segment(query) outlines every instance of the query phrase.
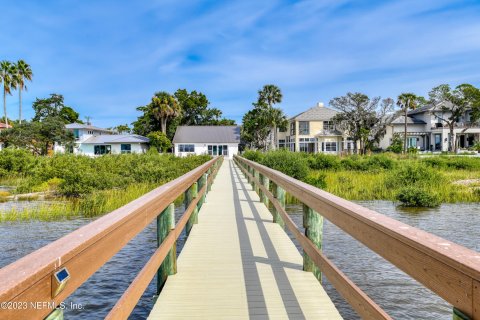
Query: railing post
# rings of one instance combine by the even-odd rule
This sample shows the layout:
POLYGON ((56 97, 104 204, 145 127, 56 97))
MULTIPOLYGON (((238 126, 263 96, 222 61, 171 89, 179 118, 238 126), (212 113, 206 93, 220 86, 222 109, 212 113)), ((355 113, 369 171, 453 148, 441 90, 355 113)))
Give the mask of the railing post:
POLYGON ((51 312, 48 316, 43 319, 45 320, 64 320, 64 316, 63 309, 57 307, 54 311, 51 312))
POLYGON ((472 319, 459 310, 457 308, 453 307, 453 315, 452 320, 470 320, 472 319))
MULTIPOLYGON (((323 220, 323 217, 317 212, 307 206, 303 203, 303 225, 305 229, 305 234, 308 239, 310 239, 321 251, 322 247, 323 220)), ((303 262, 304 260, 303 270, 313 272, 316 278, 321 282, 321 272, 319 268, 315 265, 308 255, 304 251, 303 256, 303 262)))
MULTIPOLYGON (((269 189, 269 178, 268 178, 262 174, 259 174, 259 176, 260 184, 266 188, 268 191, 269 189)), ((269 201, 269 200, 265 193, 261 190, 260 191, 260 199, 267 207, 268 209, 269 201)))
MULTIPOLYGON (((173 202, 157 217, 157 241, 159 247, 170 232, 175 226, 175 207, 173 202)), ((176 243, 175 241, 165 259, 159 268, 157 272, 157 294, 159 294, 165 283, 169 275, 176 274, 177 265, 176 264, 176 243)))
MULTIPOLYGON (((198 181, 198 191, 200 191, 207 183, 207 175, 205 172, 200 179, 198 181)), ((205 201, 206 191, 201 197, 197 205, 198 210, 200 210, 202 206, 205 201)), ((207 187, 208 189, 208 186, 207 187)))
MULTIPOLYGON (((285 194, 286 194, 285 190, 276 184, 274 184, 274 195, 277 200, 282 208, 285 208, 285 194)), ((274 207, 273 214, 273 222, 278 223, 283 229, 285 226, 285 224, 279 212, 274 207)))
MULTIPOLYGON (((207 178, 212 175, 213 171, 210 167, 207 171, 207 178)), ((207 182, 207 192, 210 192, 211 190, 212 183, 208 184, 208 179, 207 182)), ((212 181, 213 183, 213 178, 212 181)))
MULTIPOLYGON (((198 193, 198 185, 196 181, 185 193, 185 210, 187 209, 191 201, 197 197, 198 193)), ((196 206, 195 208, 186 224, 186 230, 187 236, 188 236, 194 224, 198 223, 198 210, 196 206)))

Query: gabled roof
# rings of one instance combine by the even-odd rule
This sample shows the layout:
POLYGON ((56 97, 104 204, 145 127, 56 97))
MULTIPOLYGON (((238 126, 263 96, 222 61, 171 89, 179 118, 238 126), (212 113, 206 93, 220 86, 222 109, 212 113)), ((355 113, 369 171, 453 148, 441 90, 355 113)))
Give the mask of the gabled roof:
MULTIPOLYGON (((407 124, 426 124, 426 122, 422 120, 409 116, 407 116, 407 124)), ((400 116, 390 123, 392 124, 404 124, 405 122, 405 116, 400 116)))
POLYGON ((240 143, 240 126, 179 126, 176 130, 175 135, 173 139, 173 143, 240 143))
POLYGON ((94 130, 98 131, 114 133, 112 132, 114 131, 106 129, 97 127, 90 125, 86 124, 74 123, 70 123, 72 124, 67 124, 65 127, 68 129, 79 129, 94 130))
POLYGON ((305 111, 290 118, 290 120, 303 121, 314 121, 316 120, 321 121, 325 121, 329 120, 339 112, 323 106, 315 106, 305 111))
POLYGON ((80 143, 85 144, 104 144, 113 143, 111 144, 120 143, 147 143, 151 140, 143 136, 130 134, 132 135, 103 135, 90 137, 90 138, 80 143))

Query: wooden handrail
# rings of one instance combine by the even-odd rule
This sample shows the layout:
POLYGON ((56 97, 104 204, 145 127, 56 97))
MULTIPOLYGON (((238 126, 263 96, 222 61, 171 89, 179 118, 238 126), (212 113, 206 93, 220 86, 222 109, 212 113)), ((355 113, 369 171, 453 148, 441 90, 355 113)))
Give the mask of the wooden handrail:
MULTIPOLYGON (((67 235, 0 269, 0 302, 18 302, 27 303, 28 308, 22 309, 0 309, 0 319, 41 319, 48 315, 52 310, 48 308, 32 308, 30 302, 52 303, 58 305, 62 302, 132 239, 154 220, 160 213, 193 184, 217 162, 222 157, 216 157, 182 176, 159 187, 118 209, 78 229, 67 235), (51 294, 51 279, 53 273, 66 266, 71 276, 65 288, 59 295, 52 299, 51 294)), ((206 192, 204 187, 201 192, 206 192)))
MULTIPOLYGON (((319 213, 331 222, 431 290, 468 316, 472 319, 480 319, 480 253, 474 251, 449 241, 395 220, 290 177, 280 172, 235 155, 235 161, 250 167, 257 171, 284 189, 298 200, 319 213)), ((311 249, 308 243, 298 240, 302 246, 318 267, 322 268, 322 257, 311 249)), ((240 165, 239 166, 255 183, 257 187, 261 186, 258 180, 240 165)), ((288 217, 276 207, 286 222, 288 217)), ((342 289, 336 288, 341 294, 342 289)))

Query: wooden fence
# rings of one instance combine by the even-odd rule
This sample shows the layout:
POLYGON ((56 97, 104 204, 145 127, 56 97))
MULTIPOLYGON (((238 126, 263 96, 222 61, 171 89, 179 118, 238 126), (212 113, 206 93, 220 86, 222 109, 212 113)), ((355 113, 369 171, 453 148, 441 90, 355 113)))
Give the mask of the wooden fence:
POLYGON ((197 223, 197 215, 213 180, 224 157, 217 157, 182 176, 161 186, 124 206, 84 226, 56 241, 35 251, 0 270, 0 301, 3 305, 0 309, 0 319, 54 319, 62 317, 62 309, 51 310, 62 302, 112 257, 156 218, 159 247, 136 277, 108 315, 108 319, 126 319, 134 308, 154 275, 158 273, 158 289, 162 287, 168 275, 176 273, 176 241, 185 227, 188 234, 193 224, 197 223), (52 276, 66 266, 70 276, 64 289, 56 297, 52 293, 55 280, 52 276), (185 195, 185 211, 175 226, 174 201, 183 194, 185 195))
POLYGON ((304 269, 315 273, 319 280, 321 271, 335 288, 363 319, 391 319, 388 315, 337 268, 321 251, 322 222, 324 217, 442 298, 454 306, 453 315, 454 319, 469 319, 480 320, 480 253, 474 251, 400 222, 292 178, 282 173, 236 155, 234 159, 265 204, 272 203, 274 210, 274 221, 287 227, 296 238, 304 251, 304 269), (305 229, 305 235, 300 231, 285 211, 285 192, 287 192, 304 204, 303 222, 305 229))

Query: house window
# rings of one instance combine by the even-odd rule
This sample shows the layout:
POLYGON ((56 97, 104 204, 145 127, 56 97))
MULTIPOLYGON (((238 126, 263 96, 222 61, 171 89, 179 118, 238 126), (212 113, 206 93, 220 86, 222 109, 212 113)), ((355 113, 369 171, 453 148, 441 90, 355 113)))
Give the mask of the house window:
POLYGON ((195 149, 193 144, 180 144, 179 147, 179 152, 195 152, 195 149))
POLYGON ((290 135, 292 136, 296 135, 295 124, 295 122, 291 122, 293 123, 290 123, 290 135))
POLYGON ((302 152, 314 153, 316 148, 316 138, 300 138, 299 141, 299 150, 302 152))
POLYGON ((442 148, 442 135, 440 134, 435 134, 434 136, 435 146, 435 150, 441 150, 442 148))
POLYGON ((95 155, 99 155, 110 154, 111 152, 111 145, 95 145, 94 148, 94 153, 95 155))
POLYGON ((228 156, 228 146, 226 145, 208 145, 207 150, 208 150, 208 154, 214 156, 221 155, 228 156))
POLYGON ((79 129, 75 129, 73 130, 74 136, 75 139, 79 139, 80 135, 79 133, 79 129))
POLYGON ((278 147, 281 148, 285 148, 286 144, 286 143, 285 139, 279 139, 278 147))
POLYGON ((93 135, 94 132, 89 130, 87 133, 91 135, 93 135))
POLYGON ((323 145, 323 151, 330 152, 336 152, 337 150, 337 143, 335 142, 324 142, 323 145))
POLYGON ((121 144, 121 152, 122 154, 127 153, 131 153, 131 144, 121 144))
POLYGON ((335 130, 335 126, 333 121, 323 121, 323 129, 326 131, 331 131, 335 130))
POLYGON ((417 137, 407 137, 407 144, 409 148, 412 147, 416 148, 417 146, 417 137))
POLYGON ((300 121, 299 124, 299 134, 302 135, 309 135, 309 122, 307 121, 300 121))

